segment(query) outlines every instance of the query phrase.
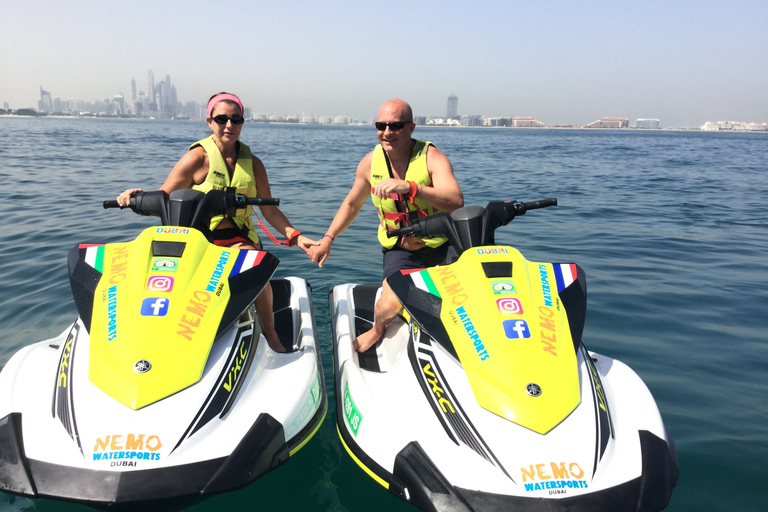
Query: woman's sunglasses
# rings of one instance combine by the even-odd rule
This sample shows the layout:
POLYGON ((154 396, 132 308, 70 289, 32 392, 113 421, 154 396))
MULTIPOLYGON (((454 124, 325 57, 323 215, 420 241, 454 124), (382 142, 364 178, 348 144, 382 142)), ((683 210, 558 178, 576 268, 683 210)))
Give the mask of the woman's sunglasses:
POLYGON ((391 122, 387 123, 383 122, 376 122, 375 125, 376 129, 380 131, 385 131, 388 126, 391 131, 397 131, 402 129, 407 124, 411 124, 411 122, 391 122))
POLYGON ((230 117, 225 115, 221 114, 212 118, 214 122, 218 124, 223 125, 230 121, 234 124, 238 125, 244 123, 245 119, 240 115, 236 114, 230 117))

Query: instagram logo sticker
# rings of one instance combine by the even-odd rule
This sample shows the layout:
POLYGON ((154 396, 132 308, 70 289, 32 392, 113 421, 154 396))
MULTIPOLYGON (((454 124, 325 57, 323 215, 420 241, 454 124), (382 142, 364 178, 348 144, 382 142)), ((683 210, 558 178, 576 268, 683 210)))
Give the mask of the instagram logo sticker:
POLYGON ((497 300, 497 306, 500 312, 506 314, 522 314, 523 310, 522 306, 519 300, 515 298, 502 298, 497 300))
POLYGON ((151 291, 158 292, 169 292, 173 289, 174 279, 173 277, 167 276, 156 275, 149 277, 147 284, 147 289, 151 291))

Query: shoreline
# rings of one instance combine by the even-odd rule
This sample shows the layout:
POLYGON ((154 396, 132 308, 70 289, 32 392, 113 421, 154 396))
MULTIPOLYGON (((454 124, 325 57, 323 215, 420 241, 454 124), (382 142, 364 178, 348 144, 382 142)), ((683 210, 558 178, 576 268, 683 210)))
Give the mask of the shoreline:
MULTIPOLYGON (((622 128, 588 128, 582 125, 565 126, 557 125, 538 127, 485 126, 459 126, 418 124, 416 128, 463 129, 519 130, 573 130, 600 131, 622 131, 645 132, 674 131, 717 133, 745 133, 768 134, 768 130, 704 130, 698 127, 638 128, 634 127, 622 128)), ((79 116, 57 115, 41 115, 37 116, 8 114, 0 114, 0 118, 10 118, 25 119, 36 118, 72 119, 113 120, 150 121, 179 121, 206 122, 202 119, 166 119, 110 116, 79 116)), ((336 124, 300 123, 273 121, 262 121, 248 120, 245 122, 262 124, 334 127, 347 126, 355 126, 372 127, 368 124, 336 124)))

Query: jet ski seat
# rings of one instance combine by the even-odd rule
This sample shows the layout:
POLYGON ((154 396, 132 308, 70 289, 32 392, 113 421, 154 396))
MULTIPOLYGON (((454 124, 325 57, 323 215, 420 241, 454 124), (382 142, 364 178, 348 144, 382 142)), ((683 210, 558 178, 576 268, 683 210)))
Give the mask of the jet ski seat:
POLYGON ((280 342, 287 352, 292 352, 298 350, 298 341, 301 333, 299 331, 299 311, 295 308, 291 308, 291 282, 285 279, 272 279, 270 282, 272 286, 273 294, 273 317, 275 326, 280 342))
MULTIPOLYGON (((408 325, 401 316, 397 316, 388 326, 384 336, 365 352, 356 354, 358 364, 361 369, 374 372, 386 372, 391 370, 397 365, 406 349, 409 338, 409 332, 408 325)), ((381 283, 366 283, 354 287, 353 294, 355 316, 354 321, 355 337, 371 329, 374 321, 374 307, 381 294, 381 283)))

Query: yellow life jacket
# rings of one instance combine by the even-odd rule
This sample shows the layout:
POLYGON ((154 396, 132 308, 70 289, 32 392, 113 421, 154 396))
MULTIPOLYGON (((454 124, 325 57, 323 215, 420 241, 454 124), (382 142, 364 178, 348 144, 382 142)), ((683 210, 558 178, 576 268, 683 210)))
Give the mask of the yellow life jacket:
MULTIPOLYGON (((414 198, 412 203, 407 195, 397 194, 390 194, 389 198, 383 200, 372 193, 371 198, 378 212, 380 220, 378 231, 378 241, 386 248, 391 249, 397 241, 396 237, 390 238, 386 236, 387 231, 403 227, 406 220, 411 221, 418 217, 425 217, 440 211, 418 198, 414 198), (407 212, 400 212, 397 207, 397 201, 407 206, 407 212)), ((432 181, 427 168, 427 152, 432 143, 427 141, 414 140, 414 145, 404 179, 425 186, 432 186, 432 181)), ((371 193, 375 188, 377 183, 382 180, 393 176, 389 159, 379 143, 373 151, 371 166, 371 193)), ((428 247, 435 248, 446 242, 447 238, 441 234, 434 236, 426 236, 420 237, 428 247)))
MULTIPOLYGON (((252 154, 248 146, 238 141, 238 155, 235 168, 231 178, 222 154, 211 136, 195 143, 188 149, 191 150, 198 146, 202 147, 208 155, 209 169, 205 180, 200 185, 194 184, 192 188, 206 193, 211 190, 222 190, 228 188, 235 188, 237 193, 244 194, 249 197, 257 197, 257 192, 253 170, 252 154)), ((251 210, 246 208, 236 210, 236 216, 231 218, 240 230, 247 233, 247 237, 255 243, 260 241, 251 217, 251 210)), ((212 218, 210 228, 212 232, 224 219, 224 215, 219 215, 212 218)))

